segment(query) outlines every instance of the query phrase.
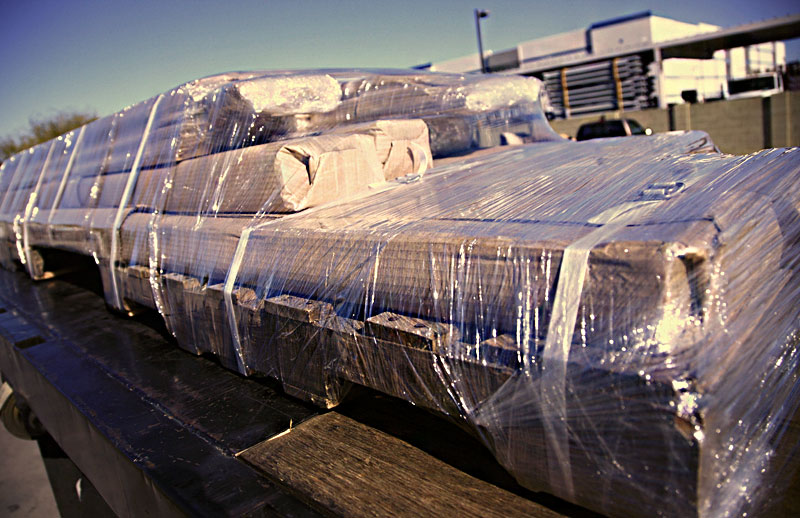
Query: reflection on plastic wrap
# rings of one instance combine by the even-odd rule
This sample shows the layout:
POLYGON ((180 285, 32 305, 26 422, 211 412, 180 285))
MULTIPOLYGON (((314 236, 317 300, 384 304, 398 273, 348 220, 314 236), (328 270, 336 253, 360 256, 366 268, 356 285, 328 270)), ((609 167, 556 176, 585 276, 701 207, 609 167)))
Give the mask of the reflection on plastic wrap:
POLYGON ((449 415, 470 426, 502 463, 526 488, 550 493, 612 516, 718 516, 763 512, 797 463, 788 424, 797 408, 800 309, 800 159, 798 150, 769 150, 745 157, 720 155, 702 131, 575 143, 558 139, 542 114, 538 80, 508 76, 461 76, 390 71, 313 71, 285 73, 234 73, 198 80, 95 122, 5 162, 0 173, 4 266, 22 260, 36 279, 47 265, 29 266, 38 249, 57 248, 93 256, 101 269, 107 303, 121 310, 141 305, 158 309, 182 349, 216 355, 225 366, 243 373, 276 377, 287 392, 325 406, 337 405, 354 382, 449 415))

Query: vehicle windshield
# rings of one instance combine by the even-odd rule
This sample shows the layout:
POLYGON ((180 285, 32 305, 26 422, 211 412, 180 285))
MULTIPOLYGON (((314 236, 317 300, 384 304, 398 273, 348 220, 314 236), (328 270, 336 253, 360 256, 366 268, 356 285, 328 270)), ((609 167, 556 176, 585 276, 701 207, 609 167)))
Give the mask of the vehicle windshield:
POLYGON ((580 127, 577 137, 577 140, 587 140, 597 138, 626 136, 626 131, 622 120, 609 120, 586 124, 580 127))
POLYGON ((628 127, 629 125, 631 135, 645 135, 646 133, 645 129, 637 122, 631 119, 627 119, 628 127))

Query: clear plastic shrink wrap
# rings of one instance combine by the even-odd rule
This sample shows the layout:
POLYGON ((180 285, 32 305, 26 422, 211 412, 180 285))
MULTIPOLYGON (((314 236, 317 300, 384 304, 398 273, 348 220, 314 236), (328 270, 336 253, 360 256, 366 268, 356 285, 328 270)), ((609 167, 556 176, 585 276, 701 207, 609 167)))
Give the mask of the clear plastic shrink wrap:
POLYGON ((194 81, 10 158, 0 169, 3 264, 20 259, 35 278, 45 274, 38 250, 59 248, 93 256, 101 269, 107 303, 122 310, 138 304, 158 309, 181 348, 218 355, 223 364, 242 373, 274 376, 289 393, 332 407, 341 400, 350 382, 365 385, 448 415, 468 425, 524 487, 553 494, 610 516, 730 516, 765 511, 798 465, 789 423, 798 406, 800 279, 800 150, 769 150, 743 157, 720 155, 702 131, 575 143, 558 139, 541 111, 538 80, 508 76, 464 76, 391 71, 319 71, 283 73, 234 73, 194 81), (521 138, 527 146, 502 147, 521 138))

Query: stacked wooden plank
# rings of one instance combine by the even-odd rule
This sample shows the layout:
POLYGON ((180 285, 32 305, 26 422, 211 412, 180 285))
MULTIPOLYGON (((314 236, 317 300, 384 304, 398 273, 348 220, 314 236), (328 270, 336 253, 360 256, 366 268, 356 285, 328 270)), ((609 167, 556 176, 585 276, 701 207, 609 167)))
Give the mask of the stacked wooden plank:
POLYGON ((0 208, 7 264, 17 255, 35 277, 45 271, 34 253, 41 248, 59 248, 94 256, 100 267, 108 303, 122 309, 138 304, 158 309, 181 348, 215 355, 230 369, 278 378, 288 392, 330 407, 340 402, 350 383, 362 384, 452 416, 472 427, 510 472, 527 487, 551 493, 609 515, 714 516, 716 512, 757 512, 768 502, 767 486, 785 473, 769 457, 786 442, 782 426, 796 409, 800 299, 800 152, 776 149, 748 157, 721 156, 702 132, 582 142, 552 141, 538 104, 538 83, 529 79, 384 72, 325 72, 296 74, 235 74, 200 80, 96 122, 2 164, 0 184, 8 186, 0 208), (506 131, 538 142, 456 158, 444 156, 498 144, 506 131))
POLYGON ((650 80, 640 55, 630 55, 587 64, 577 65, 543 73, 543 80, 554 109, 565 117, 597 113, 611 110, 630 111, 642 110, 651 106, 648 93, 652 89, 647 85, 650 80))

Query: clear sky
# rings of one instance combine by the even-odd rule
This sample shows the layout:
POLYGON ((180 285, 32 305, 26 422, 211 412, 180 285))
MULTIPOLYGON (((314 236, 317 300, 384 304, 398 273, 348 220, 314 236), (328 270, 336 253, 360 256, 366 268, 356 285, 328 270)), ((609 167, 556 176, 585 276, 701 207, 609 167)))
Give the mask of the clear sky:
MULTIPOLYGON (((61 110, 91 111, 103 116, 194 78, 234 70, 334 67, 404 67, 476 53, 473 7, 489 9, 492 15, 481 23, 485 49, 502 50, 521 41, 586 27, 595 22, 645 10, 682 21, 714 23, 725 27, 800 12, 797 0, 565 0, 557 1, 519 0, 474 0, 469 2, 441 0, 348 1, 186 0, 2 0, 0 26, 0 136, 13 136, 26 129, 30 117, 47 117, 61 110)), ((800 40, 787 43, 787 60, 800 59, 800 40)))

